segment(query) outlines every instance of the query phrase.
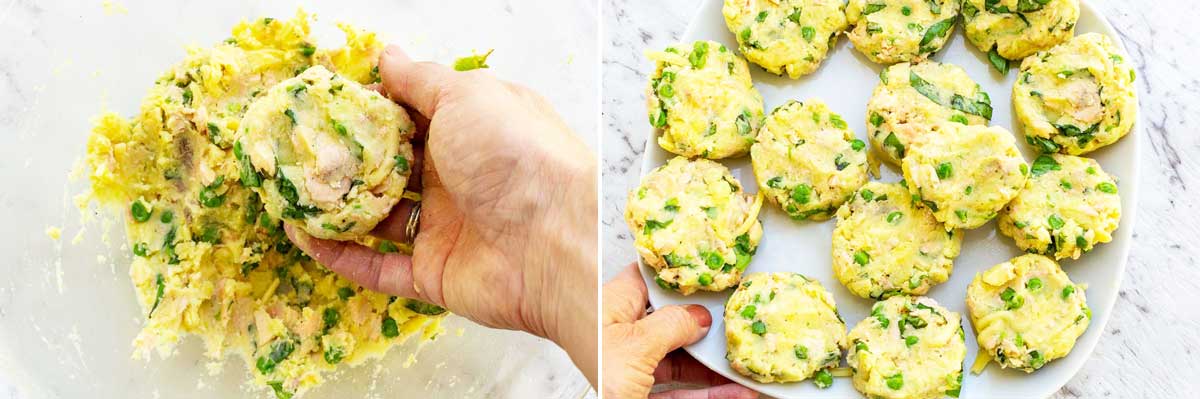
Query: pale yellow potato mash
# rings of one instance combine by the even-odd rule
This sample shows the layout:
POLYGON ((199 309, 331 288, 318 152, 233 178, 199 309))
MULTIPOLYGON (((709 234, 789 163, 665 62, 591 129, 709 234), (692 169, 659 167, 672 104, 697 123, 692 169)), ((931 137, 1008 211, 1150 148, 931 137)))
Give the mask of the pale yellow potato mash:
POLYGON ((654 61, 656 66, 648 85, 646 93, 650 124, 662 130, 657 142, 666 151, 691 158, 698 157, 717 159, 741 156, 747 153, 763 120, 763 99, 753 85, 746 63, 722 44, 712 41, 696 41, 690 46, 676 45, 659 52, 648 52, 647 57, 654 61))
POLYGON ((1012 134, 1002 127, 974 125, 950 126, 954 128, 946 134, 920 136, 911 146, 901 165, 907 186, 912 194, 917 195, 947 229, 963 228, 970 229, 979 227, 995 217, 1000 210, 1024 188, 1029 170, 1016 145, 1012 134))
POLYGON ((815 71, 836 43, 838 37, 847 27, 844 0, 725 0, 722 12, 728 29, 734 34, 739 45, 739 50, 747 59, 774 74, 795 79, 815 71))
POLYGON ((870 141, 884 160, 899 165, 912 141, 921 136, 950 134, 951 124, 987 125, 993 112, 989 95, 958 66, 932 61, 924 61, 916 64, 902 63, 885 68, 880 75, 880 81, 868 102, 867 121, 870 141))
POLYGON ((959 255, 963 236, 961 232, 946 229, 920 201, 916 199, 899 183, 870 182, 858 190, 857 194, 839 208, 832 240, 832 261, 834 274, 849 291, 863 298, 884 299, 899 294, 924 295, 932 286, 947 281, 953 268, 954 259, 959 255))
POLYGON ((1020 60, 1039 51, 1052 47, 1069 39, 1074 35, 1074 30, 1080 11, 1078 0, 962 0, 962 11, 966 36, 981 52, 990 52, 1008 60, 1020 60))
POLYGON ((1077 259, 1083 254, 1092 250, 1096 244, 1109 242, 1118 226, 1121 214, 1121 203, 1116 179, 1104 172, 1096 160, 1063 154, 1043 154, 1033 162, 1029 179, 1024 189, 1001 211, 998 221, 999 231, 1015 240, 1016 245, 1024 251, 1041 254, 1058 259, 1077 259))
POLYGON ((757 141, 751 148, 752 165, 760 190, 769 201, 778 205, 793 219, 827 220, 861 185, 866 184, 868 169, 866 143, 856 138, 844 120, 818 99, 804 102, 792 101, 773 110, 757 135, 757 141))
POLYGON ((688 295, 698 291, 722 291, 737 284, 750 261, 763 234, 762 226, 757 218, 762 205, 762 197, 746 195, 741 185, 724 165, 704 159, 690 160, 683 157, 677 157, 643 177, 640 185, 629 194, 626 206, 625 219, 635 239, 635 245, 645 264, 657 270, 656 282, 661 287, 688 295))
POLYGON ((1027 143, 1044 152, 1058 152, 1075 155, 1084 154, 1116 142, 1130 132, 1138 116, 1138 102, 1135 85, 1136 73, 1109 37, 1095 33, 1088 33, 1074 38, 1060 45, 1025 59, 1013 88, 1013 110, 1023 126, 1027 143))
MULTIPOLYGON (((374 34, 342 25, 348 41, 343 49, 317 49, 308 31, 312 17, 302 12, 289 21, 266 18, 238 23, 228 39, 213 46, 190 48, 186 58, 160 75, 144 99, 139 114, 129 120, 111 112, 99 117, 89 138, 87 160, 93 198, 104 205, 121 209, 133 258, 129 273, 147 319, 134 342, 134 357, 147 357, 156 350, 163 357, 172 355, 181 338, 191 334, 201 338, 209 362, 197 374, 219 371, 226 356, 237 356, 248 366, 254 385, 285 399, 320 385, 331 372, 383 356, 390 348, 414 336, 423 341, 437 337, 445 310, 435 306, 368 291, 341 278, 303 254, 286 238, 281 221, 264 210, 264 199, 252 189, 257 176, 244 173, 250 161, 236 155, 236 135, 251 102, 268 94, 270 88, 318 64, 338 74, 361 85, 379 80, 374 66, 383 47, 374 34)), ((362 239, 384 251, 398 250, 393 243, 362 239)))
POLYGON ((941 306, 929 297, 895 296, 874 304, 871 315, 858 323, 850 332, 845 341, 847 363, 853 372, 852 382, 856 390, 871 398, 900 399, 929 399, 960 396, 966 350, 965 338, 960 315, 941 306))
POLYGON ((749 273, 725 304, 724 321, 728 348, 727 357, 732 368, 741 374, 763 383, 777 383, 800 381, 812 377, 817 387, 826 388, 833 382, 829 369, 838 367, 841 357, 841 346, 845 336, 845 325, 838 312, 832 295, 818 282, 797 273, 749 273))
POLYGON ((410 172, 410 162, 413 158, 412 147, 408 142, 416 127, 401 107, 380 94, 317 65, 294 77, 276 84, 251 103, 241 123, 234 153, 241 163, 241 182, 255 190, 263 199, 266 211, 273 217, 298 227, 315 237, 327 239, 351 240, 365 235, 387 216, 403 194, 410 172))
POLYGON ((985 359, 989 357, 1004 368, 1013 368, 1027 372, 1033 372, 1052 360, 1066 356, 1074 346, 1076 340, 1087 328, 1091 319, 1091 311, 1087 305, 1083 287, 1073 283, 1054 260, 1038 254, 1026 254, 995 266, 977 275, 968 287, 966 299, 971 319, 980 348, 979 355, 985 359))
POLYGON ((848 32, 848 37, 858 51, 875 63, 890 64, 924 59, 940 50, 951 36, 959 14, 959 0, 850 0, 846 8, 847 21, 852 27, 848 32))

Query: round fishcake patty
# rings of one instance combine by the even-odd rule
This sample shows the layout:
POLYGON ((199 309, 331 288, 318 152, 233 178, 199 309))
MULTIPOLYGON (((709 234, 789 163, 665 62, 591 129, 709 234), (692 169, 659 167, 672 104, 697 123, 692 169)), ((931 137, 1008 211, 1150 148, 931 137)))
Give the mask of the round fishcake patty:
POLYGON ((948 124, 987 125, 993 112, 989 95, 958 66, 930 61, 915 64, 903 63, 885 68, 880 74, 881 81, 874 91, 868 103, 867 126, 870 131, 869 139, 885 160, 898 165, 914 139, 925 135, 946 134, 948 124))
POLYGON ((847 363, 854 373, 852 380, 855 388, 868 397, 892 399, 933 399, 948 396, 957 397, 961 387, 966 347, 960 315, 944 308, 931 298, 903 296, 896 296, 873 305, 871 315, 857 324, 846 337, 847 363))
POLYGON ((995 266, 977 275, 968 287, 966 300, 982 356, 989 356, 1003 367, 1032 372, 1052 360, 1066 356, 1073 347, 1076 340, 1088 327, 1092 313, 1087 305, 1083 287, 1073 283, 1054 260, 1041 255, 1026 254, 995 266))
POLYGON ((948 125, 954 127, 945 134, 922 136, 914 142, 902 163, 903 173, 910 191, 921 198, 924 204, 932 210, 935 217, 949 228, 977 228, 990 220, 1024 187, 1029 169, 1017 148, 1012 134, 1003 128, 974 125, 964 126, 948 125))
POLYGON ((774 74, 795 79, 815 71, 836 43, 837 37, 847 26, 844 0, 725 0, 722 12, 728 29, 736 36, 740 51, 747 59, 774 74))
POLYGON ((1118 49, 1108 37, 1097 33, 1089 33, 1074 38, 1067 42, 1028 58, 1021 64, 1020 73, 1013 89, 1014 111, 1024 127, 1027 142, 1044 152, 1059 152, 1076 155, 1087 153, 1115 142, 1130 132, 1137 117, 1138 108, 1134 69, 1126 62, 1118 49))
POLYGON ((753 85, 746 63, 721 44, 713 41, 695 41, 690 48, 682 45, 672 46, 661 52, 651 52, 646 55, 657 64, 646 93, 650 124, 662 130, 658 144, 667 151, 690 158, 699 157, 719 159, 744 155, 748 151, 763 120, 763 99, 753 85))
POLYGON ((1039 51, 1052 47, 1071 38, 1080 12, 1078 0, 963 0, 961 13, 964 17, 966 37, 982 52, 989 52, 1009 60, 1020 60, 1039 51))
POLYGON ((818 282, 795 272, 750 273, 725 303, 724 318, 728 348, 727 357, 732 368, 742 374, 763 383, 800 381, 816 375, 814 382, 822 388, 832 383, 828 369, 839 366, 841 353, 840 346, 845 336, 845 326, 837 311, 833 296, 818 282))
POLYGON ((334 74, 321 66, 313 66, 297 76, 278 83, 250 105, 242 121, 234 152, 240 164, 242 184, 252 187, 262 197, 268 213, 316 237, 327 239, 350 240, 366 234, 387 215, 403 194, 410 171, 409 161, 414 158, 410 142, 415 127, 403 108, 374 91, 334 74))
POLYGON ((899 294, 923 295, 934 285, 945 282, 950 276, 954 260, 960 253, 962 234, 946 228, 934 218, 932 213, 912 197, 906 188, 897 183, 869 182, 839 210, 832 240, 832 263, 835 276, 854 294, 864 298, 884 299, 899 294))
POLYGON ((767 119, 751 149, 751 160, 760 189, 770 201, 777 204, 794 219, 826 220, 861 186, 867 182, 867 163, 866 144, 857 138, 840 116, 830 111, 824 103, 817 99, 803 103, 792 101, 774 110, 767 119))
POLYGON ((940 50, 950 37, 959 13, 959 0, 850 0, 846 9, 847 21, 853 27, 847 34, 856 49, 872 61, 881 64, 891 64, 899 62, 907 62, 927 57, 940 50))
POLYGON ((1121 205, 1116 179, 1104 172, 1096 161, 1088 158, 1059 154, 1045 155, 1037 157, 1030 170, 1030 177, 1025 187, 1012 202, 1008 204, 998 218, 999 229, 1004 234, 1014 239, 1018 247, 1028 252, 1041 254, 1059 259, 1067 258, 1078 259, 1080 255, 1093 249, 1095 244, 1112 241, 1111 233, 1117 229, 1121 214, 1121 205))
POLYGON ((656 282, 665 289, 672 289, 687 295, 699 290, 721 291, 737 284, 762 236, 762 227, 757 218, 762 202, 762 197, 745 195, 741 186, 724 165, 703 159, 691 161, 683 157, 677 157, 642 178, 641 184, 628 196, 625 218, 635 238, 636 248, 646 264, 657 270, 656 282))

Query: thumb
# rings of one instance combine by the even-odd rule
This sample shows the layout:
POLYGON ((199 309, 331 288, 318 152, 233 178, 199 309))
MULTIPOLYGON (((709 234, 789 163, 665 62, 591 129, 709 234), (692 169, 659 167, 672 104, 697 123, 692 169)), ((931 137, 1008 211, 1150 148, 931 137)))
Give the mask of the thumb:
POLYGON ((662 308, 650 314, 635 323, 635 326, 645 337, 639 348, 639 355, 657 361, 662 359, 671 351, 699 340, 706 335, 712 323, 712 317, 707 309, 699 305, 690 305, 680 306, 676 305, 662 308))
POLYGON ((395 45, 388 45, 380 56, 379 68, 383 91, 392 99, 400 102, 414 109, 427 118, 432 119, 446 88, 456 78, 455 71, 443 65, 429 62, 415 62, 399 47, 395 45))

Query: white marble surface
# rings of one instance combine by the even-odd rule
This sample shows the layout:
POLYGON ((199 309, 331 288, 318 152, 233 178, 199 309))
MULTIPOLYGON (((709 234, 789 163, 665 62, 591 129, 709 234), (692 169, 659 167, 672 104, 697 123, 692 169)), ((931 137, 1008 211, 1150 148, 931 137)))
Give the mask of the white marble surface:
MULTIPOLYGON (((198 340, 185 340, 172 360, 130 361, 131 343, 142 322, 127 274, 128 249, 102 245, 102 227, 92 222, 82 244, 71 244, 81 219, 68 200, 85 182, 68 183, 66 175, 82 154, 93 117, 107 109, 131 116, 159 73, 183 58, 186 45, 208 45, 223 40, 238 20, 267 16, 290 19, 299 5, 319 17, 312 27, 321 46, 335 46, 341 39, 333 23, 343 21, 379 33, 384 40, 402 45, 415 58, 448 63, 475 50, 496 49, 489 62, 495 75, 530 86, 544 95, 593 149, 598 147, 599 52, 597 48, 599 2, 590 0, 399 1, 155 0, 0 0, 0 183, 0 337, 0 398, 86 397, 244 397, 250 394, 225 394, 250 376, 238 361, 228 361, 221 376, 204 376, 198 340), (55 242, 42 233, 49 226, 63 226, 63 240, 55 242)), ((401 367, 411 348, 400 348, 381 361, 348 371, 306 397, 393 397, 399 388, 420 397, 581 397, 589 384, 555 345, 524 333, 485 329, 458 318, 449 321, 448 333, 421 351, 413 368, 401 367)), ((112 242, 123 242, 120 228, 112 230, 112 242)))
MULTIPOLYGON (((1120 294, 1103 337, 1085 366, 1054 398, 1152 398, 1193 397, 1200 389, 1200 268, 1200 202, 1193 197, 1200 188, 1200 136, 1194 133, 1200 121, 1200 84, 1194 66, 1199 59, 1194 38, 1200 37, 1200 14, 1193 0, 1138 2, 1114 0, 1085 0, 1102 12, 1117 30, 1138 67, 1138 85, 1142 116, 1139 134, 1143 135, 1140 199, 1133 246, 1120 294)), ((636 259, 633 243, 622 216, 627 192, 637 184, 644 143, 651 130, 647 123, 643 92, 652 64, 642 56, 645 48, 660 48, 678 41, 697 7, 698 0, 641 1, 637 0, 605 0, 603 7, 603 89, 602 152, 603 194, 602 215, 603 280, 607 281, 622 267, 636 259)))

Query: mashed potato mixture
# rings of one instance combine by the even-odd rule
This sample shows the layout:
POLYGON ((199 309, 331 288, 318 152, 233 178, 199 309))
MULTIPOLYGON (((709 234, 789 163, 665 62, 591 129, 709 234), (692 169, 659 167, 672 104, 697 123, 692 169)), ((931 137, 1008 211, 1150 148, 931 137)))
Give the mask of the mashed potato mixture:
POLYGON ((980 349, 974 372, 981 371, 989 357, 1005 368, 1013 368, 1032 373, 1052 360, 1066 356, 1072 349, 1077 339, 1088 328, 1092 314, 1086 303, 1084 287, 1074 284, 1054 260, 1041 255, 1027 254, 995 266, 977 275, 968 287, 966 300, 980 349))
MULTIPOLYGON (((378 81, 376 62, 383 47, 374 34, 343 25, 346 47, 330 50, 316 48, 308 30, 311 17, 301 12, 292 20, 260 19, 238 23, 229 39, 208 48, 190 48, 185 59, 159 76, 143 102, 140 112, 129 120, 111 112, 100 116, 89 138, 87 159, 94 200, 124 212, 128 244, 133 256, 129 272, 147 319, 135 342, 135 357, 147 357, 153 352, 170 357, 181 338, 193 333, 203 340, 211 374, 219 371, 225 356, 236 355, 244 360, 258 386, 271 389, 278 398, 287 398, 321 384, 325 375, 342 365, 357 365, 414 336, 430 341, 440 333, 443 308, 367 291, 333 274, 293 246, 283 232, 281 220, 264 211, 264 199, 251 188, 264 182, 248 170, 250 161, 235 139, 250 103, 267 94, 270 88, 318 64, 357 84, 378 81)), ((367 238, 360 241, 393 252, 396 245, 367 238)))
POLYGON ((625 219, 634 237, 637 250, 646 264, 657 271, 656 282, 662 289, 673 289, 687 296, 697 291, 722 291, 737 284, 755 252, 763 234, 761 222, 757 218, 762 206, 762 195, 752 196, 745 194, 741 185, 724 165, 704 159, 690 160, 683 157, 677 157, 643 177, 638 188, 630 192, 626 205, 625 219))
POLYGON ((837 367, 841 358, 840 346, 845 336, 845 325, 837 311, 832 295, 817 281, 797 273, 778 272, 774 273, 755 273, 748 275, 726 303, 724 315, 728 351, 727 357, 732 368, 742 374, 762 383, 799 381, 812 377, 817 387, 826 388, 832 383, 831 368, 837 367))
POLYGON ((1065 43, 1026 59, 1021 65, 1020 73, 1012 91, 1014 111, 1025 129, 1026 142, 1044 152, 1058 152, 1075 155, 1084 154, 1116 142, 1130 132, 1137 118, 1138 102, 1134 84, 1136 77, 1132 64, 1126 62, 1116 45, 1106 36, 1094 32, 1073 38, 1065 43))
POLYGON ((962 385, 964 362, 966 354, 965 335, 961 325, 961 316, 941 306, 933 299, 924 297, 896 296, 887 300, 875 303, 869 316, 852 329, 846 339, 847 362, 852 370, 854 387, 869 398, 892 399, 930 399, 959 396, 962 385))
POLYGON ((959 0, 850 0, 846 9, 848 23, 854 27, 848 32, 848 37, 856 49, 872 61, 881 64, 888 64, 911 61, 927 57, 938 51, 949 39, 959 15, 959 0))
POLYGON ((1017 246, 1026 252, 1042 254, 1057 259, 1071 258, 1075 259, 1092 250, 1096 244, 1109 242, 1118 226, 1121 215, 1121 203, 1116 179, 1103 171, 1098 162, 1092 159, 1062 154, 1043 154, 1034 161, 1027 184, 1014 200, 1007 205, 998 218, 998 227, 1002 233, 1014 239, 1017 246))
POLYGON ((368 233, 387 215, 403 194, 413 157, 410 140, 415 126, 401 107, 378 93, 334 74, 318 64, 296 77, 278 83, 251 104, 245 115, 233 152, 240 162, 248 159, 251 167, 240 170, 240 181, 263 197, 266 211, 274 218, 282 219, 319 238, 350 240, 368 233))
POLYGON ((722 11, 727 28, 734 34, 739 45, 739 50, 747 59, 774 74, 795 79, 815 71, 836 43, 838 37, 847 27, 844 0, 725 0, 722 11))

